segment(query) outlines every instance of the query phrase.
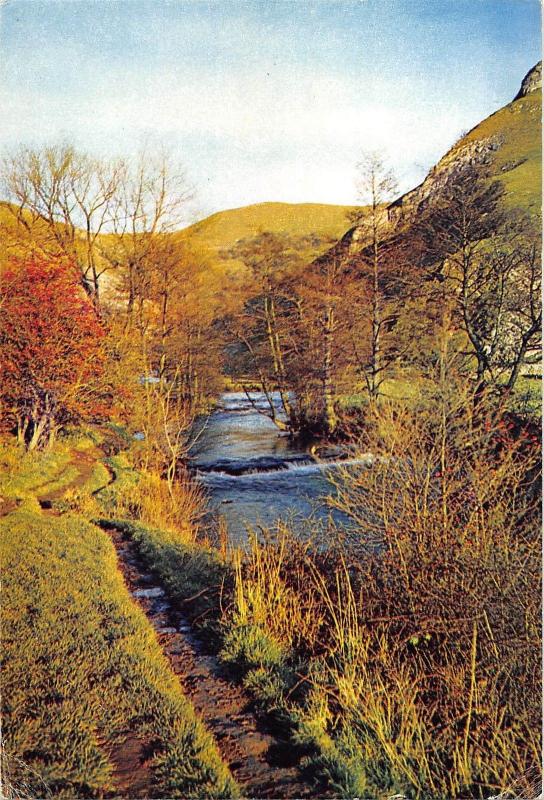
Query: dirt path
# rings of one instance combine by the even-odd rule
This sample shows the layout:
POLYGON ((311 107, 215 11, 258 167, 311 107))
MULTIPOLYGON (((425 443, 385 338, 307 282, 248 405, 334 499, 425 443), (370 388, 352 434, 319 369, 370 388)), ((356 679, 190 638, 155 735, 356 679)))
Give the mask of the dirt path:
MULTIPOLYGON (((129 591, 142 608, 156 631, 161 645, 182 685, 185 694, 192 703, 198 715, 214 737, 221 753, 246 798, 305 798, 313 796, 310 787, 302 780, 297 767, 298 758, 289 743, 273 736, 265 730, 252 709, 250 697, 238 686, 224 677, 218 658, 206 651, 205 645, 194 633, 189 622, 170 602, 152 574, 146 568, 129 537, 117 530, 107 528, 118 554, 119 565, 129 591)), ((146 763, 149 743, 128 735, 125 741, 115 746, 109 755, 115 768, 113 777, 116 797, 143 798, 150 796, 152 774, 146 763)), ((58 514, 53 503, 63 497, 67 490, 83 486, 89 479, 100 452, 89 451, 77 454, 70 464, 78 468, 78 476, 69 485, 40 493, 38 498, 45 513, 58 514)), ((110 469, 112 481, 116 477, 110 469)))
MULTIPOLYGON (((117 530, 109 530, 117 551, 121 570, 129 589, 148 617, 156 631, 164 651, 181 682, 186 695, 192 702, 198 714, 213 735, 224 758, 228 764, 245 797, 272 798, 303 798, 312 796, 310 787, 301 780, 296 763, 288 763, 289 746, 263 730, 251 707, 250 697, 239 687, 224 678, 217 658, 206 652, 204 645, 194 634, 188 621, 172 606, 162 589, 140 560, 132 542, 117 530)), ((126 747, 111 755, 117 766, 116 782, 119 788, 126 782, 132 767, 135 777, 142 772, 138 770, 138 747, 132 742, 127 742, 126 747), (127 769, 127 756, 131 763, 127 769)))
MULTIPOLYGON (((64 468, 63 472, 67 471, 70 467, 75 467, 78 473, 76 477, 67 484, 62 484, 56 490, 47 489, 47 484, 38 488, 36 495, 40 504, 43 509, 51 509, 55 501, 61 500, 69 490, 74 490, 83 487, 90 479, 97 462, 102 463, 110 474, 110 483, 114 478, 113 472, 107 465, 104 460, 104 454, 97 448, 94 447, 84 451, 76 451, 71 459, 64 468)), ((100 487, 98 491, 105 487, 100 487)))

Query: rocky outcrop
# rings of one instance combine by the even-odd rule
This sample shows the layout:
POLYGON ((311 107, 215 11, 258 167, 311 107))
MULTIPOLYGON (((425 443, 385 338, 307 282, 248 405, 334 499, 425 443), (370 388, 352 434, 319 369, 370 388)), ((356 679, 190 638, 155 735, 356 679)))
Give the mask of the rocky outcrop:
POLYGON ((523 79, 520 90, 514 99, 515 101, 528 95, 528 94, 541 88, 542 61, 539 61, 527 74, 523 79))
MULTIPOLYGON (((541 87, 541 61, 530 70, 522 81, 521 88, 514 100, 461 136, 430 171, 423 182, 381 209, 382 223, 386 223, 386 238, 393 242, 398 237, 405 237, 407 231, 411 229, 413 220, 433 202, 456 172, 471 164, 489 165, 497 177, 512 173, 531 158, 525 138, 521 138, 519 146, 517 140, 520 130, 530 128, 532 138, 540 138, 540 129, 534 120, 540 117, 540 103, 533 93, 541 87)), ((331 259, 355 255, 364 247, 369 236, 363 223, 350 228, 332 248, 314 262, 318 265, 331 259)), ((528 201, 520 188, 520 207, 528 201)))
MULTIPOLYGON (((451 174, 465 164, 484 162, 493 157, 493 153, 499 150, 503 142, 499 135, 483 138, 473 138, 470 131, 468 135, 463 136, 430 171, 425 179, 421 184, 397 199, 387 207, 388 221, 394 225, 415 215, 425 207, 431 198, 440 192, 451 174)), ((540 61, 527 73, 522 82, 521 87, 513 102, 514 102, 541 88, 541 82, 542 62, 540 61)), ((525 159, 521 158, 510 164, 503 165, 500 170, 504 172, 517 166, 525 159)), ((511 105, 513 112, 517 107, 511 105)), ((354 241, 358 236, 353 235, 354 241)))
POLYGON ((387 209, 388 218, 391 223, 396 223, 402 219, 406 222, 408 216, 414 215, 423 210, 428 203, 432 196, 436 196, 445 185, 452 174, 466 165, 486 162, 490 154, 498 150, 501 145, 500 137, 491 137, 486 139, 474 140, 467 140, 456 143, 453 147, 428 174, 423 183, 399 198, 389 205, 387 209))

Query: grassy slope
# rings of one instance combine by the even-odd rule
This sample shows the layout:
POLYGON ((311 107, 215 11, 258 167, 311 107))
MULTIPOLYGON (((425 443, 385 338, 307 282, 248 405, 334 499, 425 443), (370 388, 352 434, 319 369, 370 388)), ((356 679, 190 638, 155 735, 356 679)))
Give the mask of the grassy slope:
POLYGON ((196 241, 200 241, 213 250, 229 246, 238 240, 252 236, 262 231, 285 232, 294 236, 301 236, 313 233, 317 233, 323 236, 336 237, 342 234, 349 225, 347 215, 354 207, 311 203, 297 204, 274 202, 267 202, 216 213, 186 229, 183 234, 196 241))
POLYGON ((23 498, 21 507, 0 519, 3 584, 2 615, 3 639, 2 689, 3 700, 2 721, 7 770, 4 780, 24 788, 29 796, 44 796, 44 785, 55 797, 94 796, 111 790, 113 766, 110 756, 113 745, 129 733, 153 745, 152 769, 154 785, 151 796, 233 796, 237 790, 211 738, 197 719, 160 649, 154 632, 140 608, 132 601, 117 567, 115 551, 107 534, 73 513, 58 517, 44 515, 31 494, 45 483, 57 491, 70 460, 63 451, 60 455, 34 459, 34 470, 25 458, 16 481, 4 481, 3 494, 23 498))
POLYGON ((437 169, 447 165, 456 158, 465 144, 495 137, 500 137, 501 145, 494 158, 497 176, 505 183, 509 203, 513 206, 518 206, 536 213, 540 212, 542 176, 541 155, 542 155, 541 130, 542 90, 537 90, 509 104, 481 122, 461 139, 443 158, 437 165, 437 169))
MULTIPOLYGON (((3 245, 0 249, 0 273, 4 270, 10 257, 24 256, 36 243, 39 247, 46 247, 51 245, 51 236, 45 224, 41 221, 31 225, 31 232, 18 223, 16 217, 7 202, 0 200, 0 239, 3 245)), ((30 225, 31 221, 29 213, 23 215, 30 225)))
MULTIPOLYGON (((179 235, 186 239, 194 249, 208 254, 212 261, 221 260, 218 253, 231 247, 239 240, 253 237, 260 232, 284 232, 294 237, 316 234, 323 239, 333 240, 338 238, 351 226, 347 214, 355 208, 347 206, 307 203, 303 204, 294 204, 275 202, 267 202, 219 212, 183 230, 179 235)), ((330 242, 307 253, 309 258, 314 258, 330 246, 330 242)), ((236 260, 230 260, 231 265, 237 264, 236 260)))

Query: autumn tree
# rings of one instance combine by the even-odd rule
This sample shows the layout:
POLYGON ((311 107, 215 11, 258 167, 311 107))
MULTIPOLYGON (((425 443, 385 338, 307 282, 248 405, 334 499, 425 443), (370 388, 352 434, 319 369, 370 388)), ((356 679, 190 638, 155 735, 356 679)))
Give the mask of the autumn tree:
POLYGON ((341 247, 335 247, 306 267, 302 274, 292 280, 290 288, 293 301, 293 309, 290 321, 290 335, 292 339, 292 386, 298 400, 300 418, 299 427, 330 435, 334 433, 338 424, 337 402, 340 388, 345 386, 346 371, 349 370, 350 343, 353 319, 353 306, 356 296, 355 277, 350 273, 341 247))
POLYGON ((4 424, 16 429, 19 441, 26 444, 29 450, 52 444, 58 431, 65 425, 104 416, 107 409, 108 392, 104 382, 104 330, 89 299, 81 288, 77 268, 67 260, 36 258, 20 263, 13 263, 4 276, 1 291, 0 322, 0 347, 3 374, 1 388, 4 424))
POLYGON ((164 153, 153 156, 144 151, 134 159, 124 161, 116 197, 116 206, 111 225, 110 236, 101 241, 101 250, 107 261, 118 270, 117 283, 121 285, 126 298, 126 314, 129 327, 136 322, 135 315, 141 311, 149 290, 149 269, 155 258, 155 254, 158 249, 165 253, 160 239, 182 225, 185 219, 187 203, 192 195, 181 166, 164 153))
POLYGON ((19 227, 29 235, 28 247, 35 249, 40 242, 40 249, 50 256, 64 256, 80 267, 82 285, 99 308, 101 277, 113 265, 101 259, 97 246, 100 236, 109 229, 119 203, 118 193, 124 166, 121 160, 100 160, 78 150, 69 143, 63 143, 40 148, 22 147, 4 158, 2 169, 3 193, 19 227))
MULTIPOLYGON (((283 286, 284 279, 304 266, 303 250, 308 243, 286 234, 263 232, 252 238, 240 241, 225 255, 243 262, 248 269, 248 281, 245 288, 246 301, 240 314, 230 318, 229 325, 249 362, 249 366, 267 400, 268 408, 266 413, 279 428, 285 429, 287 425, 280 411, 290 420, 292 413, 287 362, 289 357, 290 345, 288 330, 291 301, 283 286), (280 394, 280 409, 274 399, 275 390, 280 394)), ((248 399, 260 410, 249 390, 248 399)))

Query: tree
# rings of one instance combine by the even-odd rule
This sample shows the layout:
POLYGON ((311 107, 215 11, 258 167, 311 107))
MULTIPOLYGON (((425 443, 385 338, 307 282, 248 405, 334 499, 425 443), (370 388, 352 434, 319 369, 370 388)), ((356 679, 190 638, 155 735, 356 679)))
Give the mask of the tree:
MULTIPOLYGON (((289 344, 287 316, 290 301, 281 285, 287 275, 301 268, 304 263, 302 252, 308 242, 287 235, 264 231, 251 239, 241 241, 228 253, 228 257, 241 260, 249 269, 249 280, 245 290, 247 299, 240 314, 231 321, 234 335, 249 358, 250 368, 257 379, 261 389, 267 400, 268 408, 265 412, 281 430, 289 427, 280 414, 282 409, 288 419, 292 419, 292 413, 287 364, 289 344), (281 408, 275 403, 273 395, 274 390, 280 393, 281 408)), ((250 392, 245 392, 257 410, 262 411, 256 403, 250 392)))
POLYGON ((52 443, 59 429, 68 423, 101 417, 107 412, 108 394, 104 379, 105 358, 103 349, 104 331, 92 304, 81 288, 77 268, 65 259, 48 259, 36 257, 25 262, 11 264, 3 279, 0 312, 0 348, 3 376, 0 392, 2 401, 4 422, 17 429, 18 440, 31 450, 52 443))
POLYGON ((353 310, 357 289, 354 275, 349 273, 345 257, 339 247, 330 250, 307 267, 292 283, 291 295, 294 299, 293 310, 290 323, 290 334, 293 339, 291 364, 293 389, 298 398, 298 403, 301 416, 300 427, 314 428, 317 433, 334 434, 338 424, 337 404, 339 389, 349 368, 349 342, 352 332, 353 310))
POLYGON ((384 289, 385 253, 384 246, 390 233, 390 226, 385 205, 391 198, 396 188, 396 180, 391 170, 387 168, 380 156, 376 153, 365 153, 358 166, 359 180, 358 178, 359 198, 369 208, 359 219, 358 238, 362 245, 357 259, 363 280, 361 311, 368 318, 370 325, 370 337, 369 348, 355 347, 355 352, 366 382, 370 401, 373 402, 377 399, 389 360, 383 356, 383 337, 390 319, 385 307, 386 303, 384 289))
POLYGON ((192 195, 181 167, 171 161, 165 152, 152 157, 144 151, 132 162, 124 162, 116 198, 116 206, 111 225, 111 235, 102 242, 102 254, 109 263, 119 270, 121 288, 126 298, 126 315, 128 328, 137 323, 141 326, 143 309, 151 290, 151 268, 158 259, 164 260, 167 250, 172 248, 168 235, 183 223, 187 204, 192 195))
POLYGON ((494 180, 486 163, 468 163, 461 166, 452 174, 426 215, 423 224, 427 229, 428 248, 435 261, 435 276, 445 283, 456 304, 458 324, 467 337, 469 361, 474 364, 475 400, 479 398, 489 385, 510 390, 514 387, 527 354, 539 348, 542 322, 539 237, 531 222, 515 210, 508 211, 504 203, 504 188, 500 182, 494 180))
POLYGON ((119 202, 118 193, 124 166, 121 160, 102 161, 79 151, 68 142, 41 148, 22 147, 4 159, 2 173, 4 194, 19 226, 30 235, 30 243, 34 248, 39 240, 48 256, 65 256, 79 266, 83 285, 98 309, 100 303, 100 278, 112 265, 100 258, 97 247, 100 236, 110 227, 119 202))

